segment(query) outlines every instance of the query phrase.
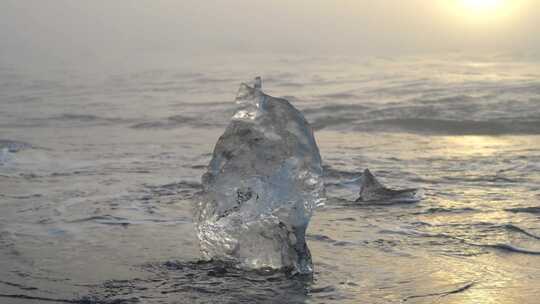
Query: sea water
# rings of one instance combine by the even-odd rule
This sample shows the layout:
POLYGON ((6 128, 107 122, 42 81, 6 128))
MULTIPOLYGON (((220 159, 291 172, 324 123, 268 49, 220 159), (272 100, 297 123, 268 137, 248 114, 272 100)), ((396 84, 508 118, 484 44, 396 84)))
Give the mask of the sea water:
POLYGON ((82 62, 53 64, 46 66, 3 64, 0 69, 0 303, 30 303, 54 299, 65 302, 170 303, 537 303, 540 280, 540 63, 528 59, 497 56, 469 57, 450 53, 436 57, 398 58, 325 57, 270 55, 189 59, 171 56, 93 64, 82 62), (240 83, 255 76, 263 76, 265 93, 289 100, 312 125, 322 158, 327 199, 325 205, 315 210, 306 234, 315 270, 311 278, 292 278, 278 272, 241 270, 220 262, 198 262, 201 256, 192 217, 192 207, 202 189, 201 176, 207 169, 213 148, 235 111, 234 99, 240 83), (358 197, 362 172, 367 168, 388 188, 422 188, 425 199, 416 203, 380 205, 355 201, 358 197))

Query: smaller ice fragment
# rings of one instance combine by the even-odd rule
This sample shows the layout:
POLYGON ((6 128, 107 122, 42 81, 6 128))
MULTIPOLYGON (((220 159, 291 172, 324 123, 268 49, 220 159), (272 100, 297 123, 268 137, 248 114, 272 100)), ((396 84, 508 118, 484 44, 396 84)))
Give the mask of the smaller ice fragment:
POLYGON ((359 197, 356 201, 359 202, 379 202, 383 203, 416 202, 420 201, 422 195, 420 189, 406 189, 396 190, 387 188, 380 183, 370 171, 369 169, 365 169, 362 176, 359 197))

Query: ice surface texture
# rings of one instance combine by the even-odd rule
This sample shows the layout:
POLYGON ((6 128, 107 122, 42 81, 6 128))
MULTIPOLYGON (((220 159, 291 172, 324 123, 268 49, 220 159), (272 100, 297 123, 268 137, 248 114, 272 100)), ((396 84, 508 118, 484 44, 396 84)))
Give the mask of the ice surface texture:
POLYGON ((245 268, 281 268, 297 273, 312 273, 311 255, 305 240, 305 232, 314 209, 324 201, 323 171, 319 151, 310 126, 301 113, 286 100, 269 96, 261 92, 261 78, 256 78, 252 86, 241 84, 236 101, 239 107, 224 133, 217 142, 207 171, 202 178, 205 193, 196 208, 196 226, 202 252, 205 258, 232 261, 245 268))

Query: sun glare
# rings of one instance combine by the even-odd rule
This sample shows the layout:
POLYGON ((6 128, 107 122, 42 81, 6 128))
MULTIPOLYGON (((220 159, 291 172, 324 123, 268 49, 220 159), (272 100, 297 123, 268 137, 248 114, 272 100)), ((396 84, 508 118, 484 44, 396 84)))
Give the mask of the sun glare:
POLYGON ((512 0, 514 1, 506 0, 451 0, 448 2, 451 10, 456 17, 468 24, 487 25, 495 25, 497 24, 502 25, 504 20, 514 15, 518 2, 522 2, 522 0, 512 0))
POLYGON ((503 9, 505 2, 504 0, 461 0, 463 6, 467 9, 478 12, 479 13, 487 13, 492 12, 496 10, 503 9))

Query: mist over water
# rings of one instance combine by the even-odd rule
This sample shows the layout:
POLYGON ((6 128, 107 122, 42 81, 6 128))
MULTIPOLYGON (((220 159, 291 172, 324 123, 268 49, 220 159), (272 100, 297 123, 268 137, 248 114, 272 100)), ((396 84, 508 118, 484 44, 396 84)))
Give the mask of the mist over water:
POLYGON ((505 3, 497 10, 471 10, 469 6, 459 4, 470 0, 409 0, 405 2, 388 1, 310 0, 289 1, 285 0, 264 1, 236 0, 201 1, 193 0, 116 1, 98 0, 80 3, 68 0, 34 1, 3 0, 0 5, 0 63, 8 64, 72 66, 84 64, 90 67, 102 65, 117 67, 119 62, 160 61, 164 55, 170 58, 169 64, 194 61, 194 56, 203 54, 212 56, 266 54, 272 55, 327 56, 345 55, 354 56, 413 56, 437 53, 459 52, 468 56, 474 55, 484 59, 492 54, 510 55, 514 58, 540 59, 540 38, 536 31, 540 26, 540 2, 534 0, 488 1, 505 3))

